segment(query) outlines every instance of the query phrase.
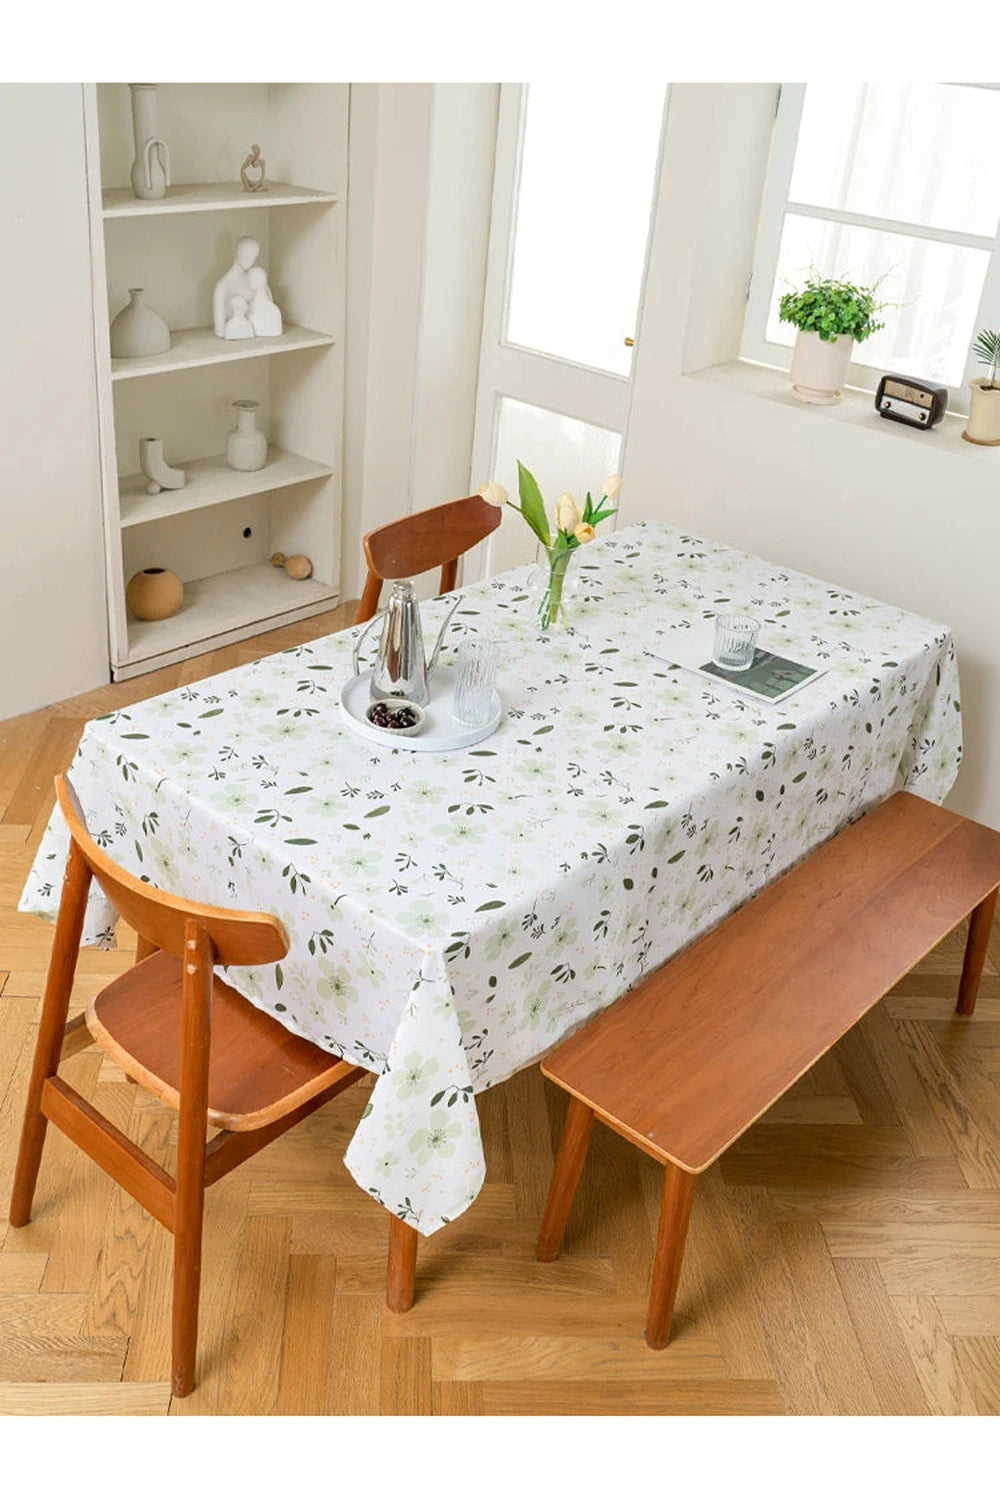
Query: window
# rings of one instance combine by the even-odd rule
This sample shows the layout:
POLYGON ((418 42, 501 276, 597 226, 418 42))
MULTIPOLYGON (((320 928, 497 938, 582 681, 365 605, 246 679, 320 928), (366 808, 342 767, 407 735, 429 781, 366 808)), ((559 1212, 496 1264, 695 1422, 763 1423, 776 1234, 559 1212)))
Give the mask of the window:
POLYGON ((950 386, 950 408, 967 411, 966 381, 981 371, 968 352, 977 329, 1000 327, 1000 156, 991 145, 1000 139, 1000 87, 989 85, 917 83, 891 84, 810 83, 782 85, 741 352, 747 358, 770 364, 783 363, 797 331, 778 320, 779 297, 814 273, 869 285, 878 281, 885 328, 856 347, 849 382, 874 390, 880 374, 891 371, 950 386))

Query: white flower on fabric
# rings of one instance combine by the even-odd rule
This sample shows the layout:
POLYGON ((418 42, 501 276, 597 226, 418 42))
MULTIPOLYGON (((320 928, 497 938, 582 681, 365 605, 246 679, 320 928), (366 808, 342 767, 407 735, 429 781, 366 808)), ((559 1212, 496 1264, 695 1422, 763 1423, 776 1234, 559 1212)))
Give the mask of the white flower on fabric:
POLYGON ((602 497, 613 500, 617 498, 620 492, 621 486, 621 478, 617 475, 613 475, 603 481, 601 488, 602 497))
POLYGON ((336 1009, 339 1015, 346 1016, 348 1007, 358 999, 357 989, 351 980, 349 972, 327 959, 320 958, 318 965, 322 976, 316 983, 316 992, 320 999, 329 1001, 336 1009))
POLYGON ((509 498, 506 490, 495 481, 489 481, 480 487, 477 493, 489 503, 499 508, 504 506, 509 498))
POLYGON ((572 534, 581 522, 581 512, 572 494, 565 492, 559 498, 556 513, 556 525, 559 530, 572 534))

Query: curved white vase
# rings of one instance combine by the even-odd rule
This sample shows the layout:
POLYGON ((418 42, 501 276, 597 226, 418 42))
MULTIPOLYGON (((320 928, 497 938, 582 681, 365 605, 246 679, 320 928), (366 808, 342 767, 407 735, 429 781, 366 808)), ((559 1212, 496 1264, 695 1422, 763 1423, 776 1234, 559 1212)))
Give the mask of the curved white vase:
POLYGON ((162 317, 146 304, 144 288, 132 288, 129 292, 130 300, 126 307, 119 312, 110 325, 111 356, 117 358, 133 358, 161 354, 170 348, 170 330, 162 317))
POLYGON ((796 337, 790 370, 793 397, 814 404, 832 404, 839 401, 852 356, 854 339, 843 334, 830 341, 823 341, 816 332, 799 330, 796 337))
POLYGON ((155 438, 140 438, 139 443, 139 455, 140 469, 149 481, 147 488, 148 493, 155 494, 160 493, 162 489, 178 489, 184 486, 186 478, 184 471, 167 466, 164 458, 162 440, 155 438))
POLYGON ((169 152, 166 144, 156 133, 156 108, 157 84, 130 84, 135 156, 131 167, 130 182, 133 195, 141 199, 163 199, 170 182, 169 152))

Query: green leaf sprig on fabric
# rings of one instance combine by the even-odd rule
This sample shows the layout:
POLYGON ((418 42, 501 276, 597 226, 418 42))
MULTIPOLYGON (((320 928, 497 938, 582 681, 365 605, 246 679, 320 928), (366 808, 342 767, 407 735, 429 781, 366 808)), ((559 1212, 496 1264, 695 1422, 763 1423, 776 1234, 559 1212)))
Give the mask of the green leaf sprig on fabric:
POLYGON ((539 486, 530 471, 518 460, 518 488, 520 505, 510 501, 506 491, 494 481, 481 487, 479 493, 495 504, 506 504, 523 516, 544 550, 548 564, 548 581, 538 608, 538 624, 543 631, 548 631, 562 618, 564 585, 567 568, 574 551, 594 539, 596 527, 616 513, 616 507, 608 507, 607 502, 616 500, 621 488, 620 476, 614 475, 603 481, 600 492, 601 498, 596 504, 588 490, 582 511, 571 493, 562 493, 557 505, 551 530, 539 486))
POLYGON ((779 318, 803 331, 817 333, 822 341, 831 342, 841 335, 849 337, 860 343, 885 326, 876 316, 889 304, 875 301, 880 280, 871 287, 862 287, 840 279, 812 276, 801 290, 788 292, 780 298, 779 318))

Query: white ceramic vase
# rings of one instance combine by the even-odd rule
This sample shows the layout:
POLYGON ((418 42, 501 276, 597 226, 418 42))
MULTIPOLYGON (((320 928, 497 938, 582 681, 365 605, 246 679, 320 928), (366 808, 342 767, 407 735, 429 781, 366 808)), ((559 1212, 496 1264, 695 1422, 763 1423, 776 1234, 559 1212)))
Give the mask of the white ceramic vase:
POLYGON ((795 341, 790 372, 793 397, 812 404, 832 404, 839 401, 852 355, 854 339, 843 334, 830 341, 823 341, 817 332, 799 330, 795 341))
POLYGON ((267 452, 267 438, 256 426, 256 415, 259 402, 241 398, 232 403, 237 413, 237 425, 228 435, 226 445, 226 462, 230 468, 240 471, 255 471, 265 466, 267 452))
POLYGON ((169 152, 165 143, 157 134, 156 107, 157 85, 144 83, 130 84, 133 131, 135 155, 131 168, 130 181, 133 195, 141 199, 163 199, 170 182, 169 152))
POLYGON ((1000 446, 1000 385, 992 388, 985 376, 970 380, 970 406, 968 422, 963 436, 967 441, 987 446, 1000 446))
POLYGON ((164 458, 162 440, 157 438, 140 438, 139 443, 139 455, 140 469, 149 482, 147 486, 148 494, 158 494, 164 489, 179 489, 185 485, 185 471, 168 466, 164 458))
POLYGON ((170 333, 167 323, 145 301, 145 293, 143 288, 133 288, 129 290, 130 302, 114 318, 110 326, 111 356, 117 358, 133 358, 161 354, 170 348, 170 333))

